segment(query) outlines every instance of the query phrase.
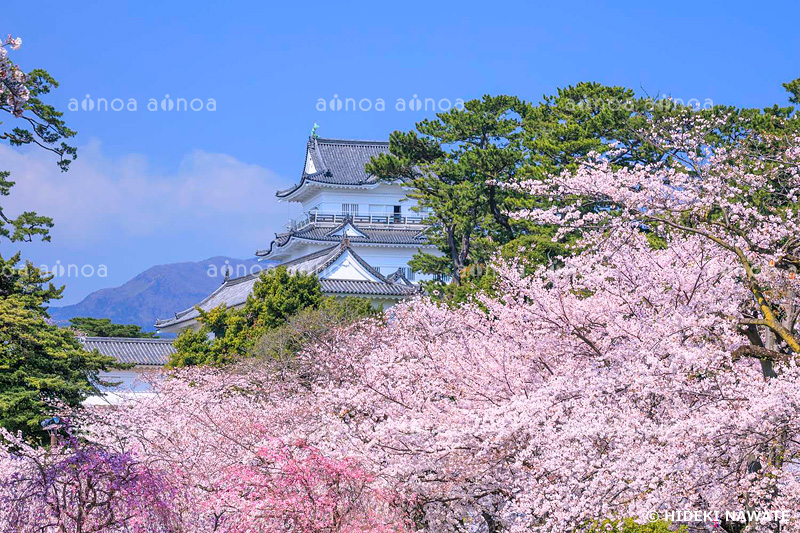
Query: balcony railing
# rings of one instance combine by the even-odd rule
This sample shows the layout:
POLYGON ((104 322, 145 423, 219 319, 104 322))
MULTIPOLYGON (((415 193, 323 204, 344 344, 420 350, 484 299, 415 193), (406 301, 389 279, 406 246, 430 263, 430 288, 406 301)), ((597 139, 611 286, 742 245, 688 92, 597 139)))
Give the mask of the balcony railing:
POLYGON ((338 225, 350 218, 356 226, 363 227, 384 227, 419 226, 425 223, 426 216, 406 216, 398 214, 378 214, 364 215, 337 213, 323 213, 316 211, 304 213, 301 217, 291 220, 286 226, 288 230, 295 231, 312 224, 319 224, 338 225))

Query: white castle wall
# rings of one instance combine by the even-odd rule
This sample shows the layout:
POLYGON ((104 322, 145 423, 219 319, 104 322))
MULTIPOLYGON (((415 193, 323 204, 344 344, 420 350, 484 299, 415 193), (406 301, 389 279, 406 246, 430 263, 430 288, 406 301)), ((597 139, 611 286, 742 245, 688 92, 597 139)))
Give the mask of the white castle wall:
POLYGON ((406 197, 407 190, 399 185, 381 184, 372 189, 322 189, 302 203, 302 210, 306 212, 316 209, 322 213, 342 213, 342 204, 358 204, 358 215, 393 213, 393 206, 401 205, 401 216, 420 216, 410 208, 417 206, 417 201, 406 197), (378 212, 377 207, 383 208, 378 212))

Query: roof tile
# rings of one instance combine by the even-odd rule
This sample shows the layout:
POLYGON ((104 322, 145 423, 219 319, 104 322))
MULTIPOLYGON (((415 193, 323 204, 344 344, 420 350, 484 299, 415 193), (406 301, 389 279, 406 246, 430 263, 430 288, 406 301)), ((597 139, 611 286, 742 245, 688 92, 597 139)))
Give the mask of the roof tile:
POLYGON ((385 141, 366 141, 311 138, 308 143, 307 149, 313 161, 317 172, 309 174, 304 171, 299 183, 290 188, 276 193, 277 197, 284 197, 290 195, 298 189, 307 181, 336 185, 345 185, 354 186, 370 184, 376 181, 374 177, 366 173, 365 167, 372 157, 388 152, 389 143, 385 141))
MULTIPOLYGON (((405 284, 401 281, 395 282, 388 280, 367 263, 350 248, 349 241, 343 240, 335 245, 284 263, 279 266, 286 266, 289 270, 318 274, 335 261, 345 250, 349 250, 358 262, 380 281, 346 280, 320 279, 323 293, 335 295, 359 295, 401 297, 411 296, 419 292, 419 287, 405 284)), ((229 279, 196 306, 206 311, 223 304, 230 308, 244 305, 261 273, 255 273, 242 277, 229 279)), ((163 328, 191 321, 199 316, 197 309, 193 307, 176 314, 174 318, 157 321, 156 328, 163 328)))
POLYGON ((130 338, 114 337, 80 337, 79 339, 85 349, 90 351, 96 349, 103 355, 114 357, 117 361, 127 364, 161 366, 166 365, 171 354, 176 352, 171 339, 130 338))
MULTIPOLYGON (((365 236, 349 236, 350 243, 359 244, 379 244, 412 245, 424 246, 429 245, 423 228, 365 228, 353 224, 355 228, 365 236)), ((341 240, 341 236, 333 235, 330 227, 321 227, 313 223, 302 230, 279 235, 271 244, 269 248, 257 251, 255 255, 263 257, 268 256, 287 244, 293 239, 323 242, 337 242, 341 240)))

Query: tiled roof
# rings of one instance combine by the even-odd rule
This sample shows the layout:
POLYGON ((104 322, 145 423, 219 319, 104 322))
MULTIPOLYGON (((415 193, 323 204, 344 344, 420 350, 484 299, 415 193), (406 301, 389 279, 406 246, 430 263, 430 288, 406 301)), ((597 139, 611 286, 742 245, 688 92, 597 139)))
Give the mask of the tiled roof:
POLYGON ((117 361, 127 364, 161 366, 166 365, 171 354, 176 352, 172 340, 165 339, 132 338, 110 337, 80 337, 79 339, 85 349, 90 351, 96 349, 103 355, 114 357, 117 361))
POLYGON ((352 250, 348 239, 342 239, 340 243, 336 245, 281 264, 293 272, 298 271, 308 273, 319 274, 332 264, 343 254, 348 250, 351 255, 371 276, 377 279, 382 283, 388 283, 384 276, 383 276, 352 250))
MULTIPOLYGON (((227 307, 235 307, 244 304, 248 295, 252 292, 253 286, 259 277, 260 272, 256 272, 242 277, 226 279, 221 286, 196 305, 206 311, 210 310, 223 304, 227 307)), ((190 308, 175 314, 174 318, 158 320, 155 325, 156 328, 163 328, 193 320, 200 316, 195 306, 190 308)))
POLYGON ((403 271, 403 269, 399 268, 396 271, 386 277, 388 281, 395 283, 402 284, 410 286, 413 286, 412 282, 408 280, 403 271))
MULTIPOLYGON (((427 239, 423 230, 416 228, 368 228, 360 227, 353 225, 365 237, 355 236, 348 237, 352 244, 377 244, 416 245, 423 246, 427 245, 427 239)), ((341 240, 341 236, 333 235, 339 228, 321 227, 312 224, 298 231, 278 234, 268 249, 256 251, 257 256, 267 256, 289 243, 291 239, 308 240, 322 242, 337 242, 341 240)))
MULTIPOLYGON (((364 242, 380 244, 425 244, 427 240, 422 230, 418 229, 384 228, 366 228, 356 227, 366 237, 352 236, 348 237, 352 243, 360 242, 364 242)), ((325 228, 317 228, 312 226, 293 235, 296 237, 313 240, 333 241, 340 240, 340 237, 332 235, 333 231, 325 228)))
POLYGON ((327 294, 333 293, 345 295, 353 295, 358 296, 362 295, 379 296, 409 296, 419 293, 419 288, 403 284, 363 281, 327 279, 320 279, 323 292, 327 294))
MULTIPOLYGON (((418 287, 406 284, 401 281, 395 282, 389 280, 378 272, 351 249, 348 239, 344 239, 338 244, 282 264, 293 272, 299 271, 308 273, 319 274, 332 264, 346 251, 372 276, 380 281, 320 279, 323 293, 330 295, 354 295, 400 297, 410 296, 419 292, 418 287)), ((261 273, 254 273, 243 277, 228 279, 210 295, 196 306, 206 311, 223 304, 230 308, 241 306, 245 303, 261 273)), ((176 314, 174 318, 156 321, 156 328, 165 328, 191 321, 199 316, 197 309, 193 307, 176 314)))
POLYGON ((388 151, 389 143, 384 141, 371 141, 322 139, 313 137, 308 141, 307 153, 314 165, 315 173, 307 173, 305 167, 299 183, 290 188, 276 193, 277 197, 284 197, 290 195, 298 189, 307 181, 336 185, 356 186, 370 184, 376 181, 374 177, 366 173, 365 167, 372 157, 388 151))

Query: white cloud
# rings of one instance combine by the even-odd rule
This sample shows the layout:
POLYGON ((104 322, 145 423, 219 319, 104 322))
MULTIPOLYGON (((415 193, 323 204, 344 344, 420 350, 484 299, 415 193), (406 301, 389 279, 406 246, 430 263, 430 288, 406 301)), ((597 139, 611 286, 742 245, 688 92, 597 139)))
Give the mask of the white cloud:
POLYGON ((95 246, 111 239, 133 239, 150 236, 157 240, 182 235, 197 237, 237 239, 254 249, 269 243, 259 241, 279 228, 286 218, 286 206, 279 206, 274 194, 277 189, 287 187, 292 179, 280 178, 268 168, 240 161, 233 157, 196 150, 185 155, 173 173, 153 169, 145 156, 132 154, 120 157, 105 156, 99 141, 94 140, 78 149, 79 156, 66 174, 59 171, 52 154, 39 150, 24 152, 0 144, 0 169, 12 171, 11 179, 17 183, 9 197, 2 200, 4 208, 10 216, 29 209, 54 218, 56 225, 54 235, 61 245, 76 247, 95 246))

